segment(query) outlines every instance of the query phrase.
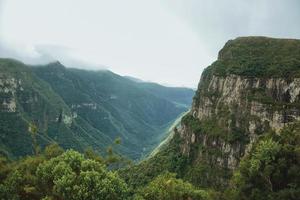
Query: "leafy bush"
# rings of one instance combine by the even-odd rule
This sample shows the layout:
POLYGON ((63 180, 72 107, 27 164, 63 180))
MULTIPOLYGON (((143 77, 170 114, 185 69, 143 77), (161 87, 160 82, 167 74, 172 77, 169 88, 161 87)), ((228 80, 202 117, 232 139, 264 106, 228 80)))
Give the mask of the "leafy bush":
POLYGON ((35 156, 31 156, 21 160, 10 163, 3 161, 1 164, 1 176, 4 178, 0 180, 0 199, 26 199, 30 200, 39 199, 50 199, 55 200, 66 199, 75 200, 88 199, 95 200, 100 199, 107 200, 127 199, 129 194, 128 188, 124 181, 113 171, 108 171, 103 163, 98 160, 88 159, 81 154, 73 150, 69 150, 64 153, 61 148, 56 145, 51 145, 45 149, 43 154, 35 156), (7 175, 2 174, 3 171, 7 172, 7 175), (12 166, 9 171, 8 166, 12 166))
POLYGON ((161 175, 157 177, 152 181, 145 187, 141 189, 140 190, 137 195, 141 197, 146 200, 184 200, 189 199, 198 200, 203 199, 208 197, 208 193, 202 190, 198 190, 192 185, 191 184, 180 179, 176 179, 176 175, 171 173, 166 173, 161 175))
POLYGON ((263 200, 295 200, 299 198, 300 194, 300 173, 299 175, 300 167, 300 124, 294 124, 287 127, 278 135, 270 133, 260 138, 258 142, 256 143, 248 156, 244 157, 240 164, 239 170, 235 174, 232 180, 231 188, 225 193, 227 199, 256 200, 262 199, 263 200))

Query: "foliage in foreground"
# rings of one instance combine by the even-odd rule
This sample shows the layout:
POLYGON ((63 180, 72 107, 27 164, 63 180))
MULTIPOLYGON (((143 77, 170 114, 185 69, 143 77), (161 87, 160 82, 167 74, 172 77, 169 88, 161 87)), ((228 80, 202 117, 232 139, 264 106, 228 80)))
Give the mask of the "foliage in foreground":
POLYGON ((189 183, 179 179, 175 178, 175 174, 168 173, 158 176, 145 186, 134 189, 126 184, 113 169, 116 163, 123 161, 112 159, 113 155, 109 155, 105 158, 101 157, 90 149, 87 150, 84 155, 74 150, 69 150, 65 151, 57 145, 54 144, 47 147, 43 152, 36 155, 27 157, 17 161, 10 161, 4 157, 0 157, 0 200, 36 200, 40 199, 47 200, 80 200, 84 199, 95 200, 99 199, 104 200, 133 199, 138 200, 180 200, 191 199, 196 200, 205 198, 206 192, 197 189, 189 183))
MULTIPOLYGON (((287 126, 278 134, 271 132, 262 134, 254 144, 251 150, 242 160, 237 170, 234 171, 234 175, 229 178, 230 186, 224 189, 213 187, 212 180, 205 186, 206 196, 201 196, 206 199, 225 200, 294 200, 299 199, 300 191, 300 122, 287 126)), ((156 197, 160 195, 165 199, 172 198, 167 195, 162 188, 167 188, 167 179, 163 180, 166 169, 172 172, 177 172, 178 177, 188 181, 194 184, 196 181, 200 183, 208 178, 204 174, 211 173, 216 177, 218 172, 215 169, 206 167, 202 165, 194 165, 187 162, 177 162, 183 159, 178 152, 176 145, 180 145, 180 141, 176 141, 175 143, 171 143, 167 148, 148 160, 140 164, 126 170, 120 171, 120 174, 128 184, 129 186, 134 188, 138 191, 143 191, 141 196, 145 199, 156 199, 151 195, 156 194, 156 197), (188 169, 190 166, 193 170, 189 172, 189 176, 196 180, 192 181, 184 174, 188 169), (143 189, 139 189, 142 185, 143 189)), ((184 191, 181 187, 180 191, 184 191)), ((178 195, 182 194, 179 191, 178 195)), ((181 199, 177 196, 176 198, 181 199)))
POLYGON ((140 199, 151 200, 173 200, 200 199, 204 199, 208 198, 208 195, 206 191, 202 190, 198 190, 191 184, 180 179, 176 179, 176 174, 169 173, 165 173, 165 174, 160 175, 157 177, 152 181, 145 187, 139 190, 137 195, 134 197, 137 199, 142 198, 140 199))
MULTIPOLYGON (((199 199, 232 200, 296 200, 300 195, 300 123, 285 127, 279 135, 272 132, 263 134, 253 146, 251 150, 242 160, 239 167, 235 172, 230 182, 230 187, 225 190, 214 191, 212 185, 208 186, 205 190, 200 190, 188 182, 185 176, 180 174, 187 170, 183 167, 188 165, 185 159, 179 153, 178 146, 168 147, 150 159, 132 167, 123 170, 113 171, 123 165, 110 149, 106 158, 97 155, 91 148, 87 150, 84 155, 72 150, 65 151, 56 145, 49 145, 41 154, 39 150, 36 155, 27 157, 17 161, 10 161, 4 157, 0 157, 0 200, 25 200, 50 199, 54 200, 105 199, 115 200, 122 199, 147 200, 195 200, 199 199), (178 179, 174 173, 178 173, 178 179)), ((201 175, 201 170, 195 170, 190 175, 200 181, 206 178, 201 175)), ((174 144, 181 144, 176 135, 173 139, 174 144)), ((203 169, 196 165, 194 169, 203 169)))
POLYGON ((28 199, 32 200, 37 199, 51 199, 55 200, 66 199, 72 200, 87 199, 93 200, 100 199, 106 200, 128 199, 128 188, 125 182, 114 172, 107 170, 103 162, 98 159, 90 159, 79 153, 73 150, 68 150, 65 152, 56 145, 49 146, 42 155, 27 157, 19 161, 11 163, 3 159, 1 161, 1 170, 0 199, 28 199))
POLYGON ((294 124, 284 129, 279 135, 275 134, 268 134, 259 140, 251 151, 249 155, 245 157, 240 164, 239 170, 237 171, 232 179, 231 188, 224 193, 228 200, 236 199, 237 200, 294 200, 299 199, 300 193, 300 124, 294 124))

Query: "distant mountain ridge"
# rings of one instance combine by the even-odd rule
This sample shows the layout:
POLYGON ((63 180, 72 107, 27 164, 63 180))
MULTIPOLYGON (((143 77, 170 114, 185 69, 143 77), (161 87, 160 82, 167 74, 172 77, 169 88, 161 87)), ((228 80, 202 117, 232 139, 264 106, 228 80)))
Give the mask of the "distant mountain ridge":
POLYGON ((195 92, 196 91, 191 88, 183 87, 170 87, 158 84, 158 83, 146 81, 133 77, 129 76, 123 76, 128 79, 139 83, 141 84, 138 84, 138 87, 144 89, 148 91, 154 95, 164 99, 169 100, 179 105, 186 107, 190 107, 190 106, 192 102, 191 96, 192 94, 192 97, 195 92))
POLYGON ((0 110, 1 114, 0 131, 1 136, 0 147, 3 153, 15 156, 22 156, 32 153, 32 140, 28 132, 28 122, 34 122, 39 126, 38 142, 42 145, 55 141, 65 148, 73 148, 81 151, 90 146, 99 151, 103 151, 119 136, 123 142, 117 150, 133 159, 138 159, 147 154, 159 143, 164 136, 165 131, 180 114, 186 111, 190 104, 194 91, 189 89, 177 88, 169 88, 172 93, 160 95, 169 89, 156 84, 154 92, 146 83, 141 84, 107 70, 91 71, 68 68, 57 62, 42 66, 28 66, 20 62, 10 59, 0 59, 0 97, 0 110), (172 94, 177 92, 185 97, 176 101, 172 94))

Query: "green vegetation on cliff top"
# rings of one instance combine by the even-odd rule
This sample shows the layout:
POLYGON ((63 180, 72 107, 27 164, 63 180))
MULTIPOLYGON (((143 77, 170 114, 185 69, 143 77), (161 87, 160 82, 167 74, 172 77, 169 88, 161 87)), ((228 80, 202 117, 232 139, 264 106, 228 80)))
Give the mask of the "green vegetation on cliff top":
POLYGON ((229 40, 221 50, 219 53, 218 60, 206 69, 204 73, 210 73, 221 76, 224 76, 232 74, 250 77, 284 77, 289 78, 296 77, 300 77, 300 40, 294 39, 280 39, 264 37, 240 37, 233 40, 229 40))

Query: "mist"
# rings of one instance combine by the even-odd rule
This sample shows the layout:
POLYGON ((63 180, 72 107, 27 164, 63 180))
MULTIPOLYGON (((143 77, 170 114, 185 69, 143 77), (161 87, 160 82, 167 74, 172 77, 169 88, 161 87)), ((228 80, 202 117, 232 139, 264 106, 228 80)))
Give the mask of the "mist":
POLYGON ((74 1, 68 0, 28 0, 24 1, 12 0, 0 0, 0 57, 9 57, 17 59, 29 64, 44 64, 58 60, 68 67, 72 67, 88 69, 108 69, 120 74, 132 76, 145 80, 176 86, 196 87, 203 69, 215 60, 218 52, 227 40, 241 36, 258 35, 285 38, 300 38, 300 2, 296 0, 255 0, 251 1, 231 0, 226 1, 212 0, 135 0, 121 1, 113 0, 109 1, 99 0, 74 1))

